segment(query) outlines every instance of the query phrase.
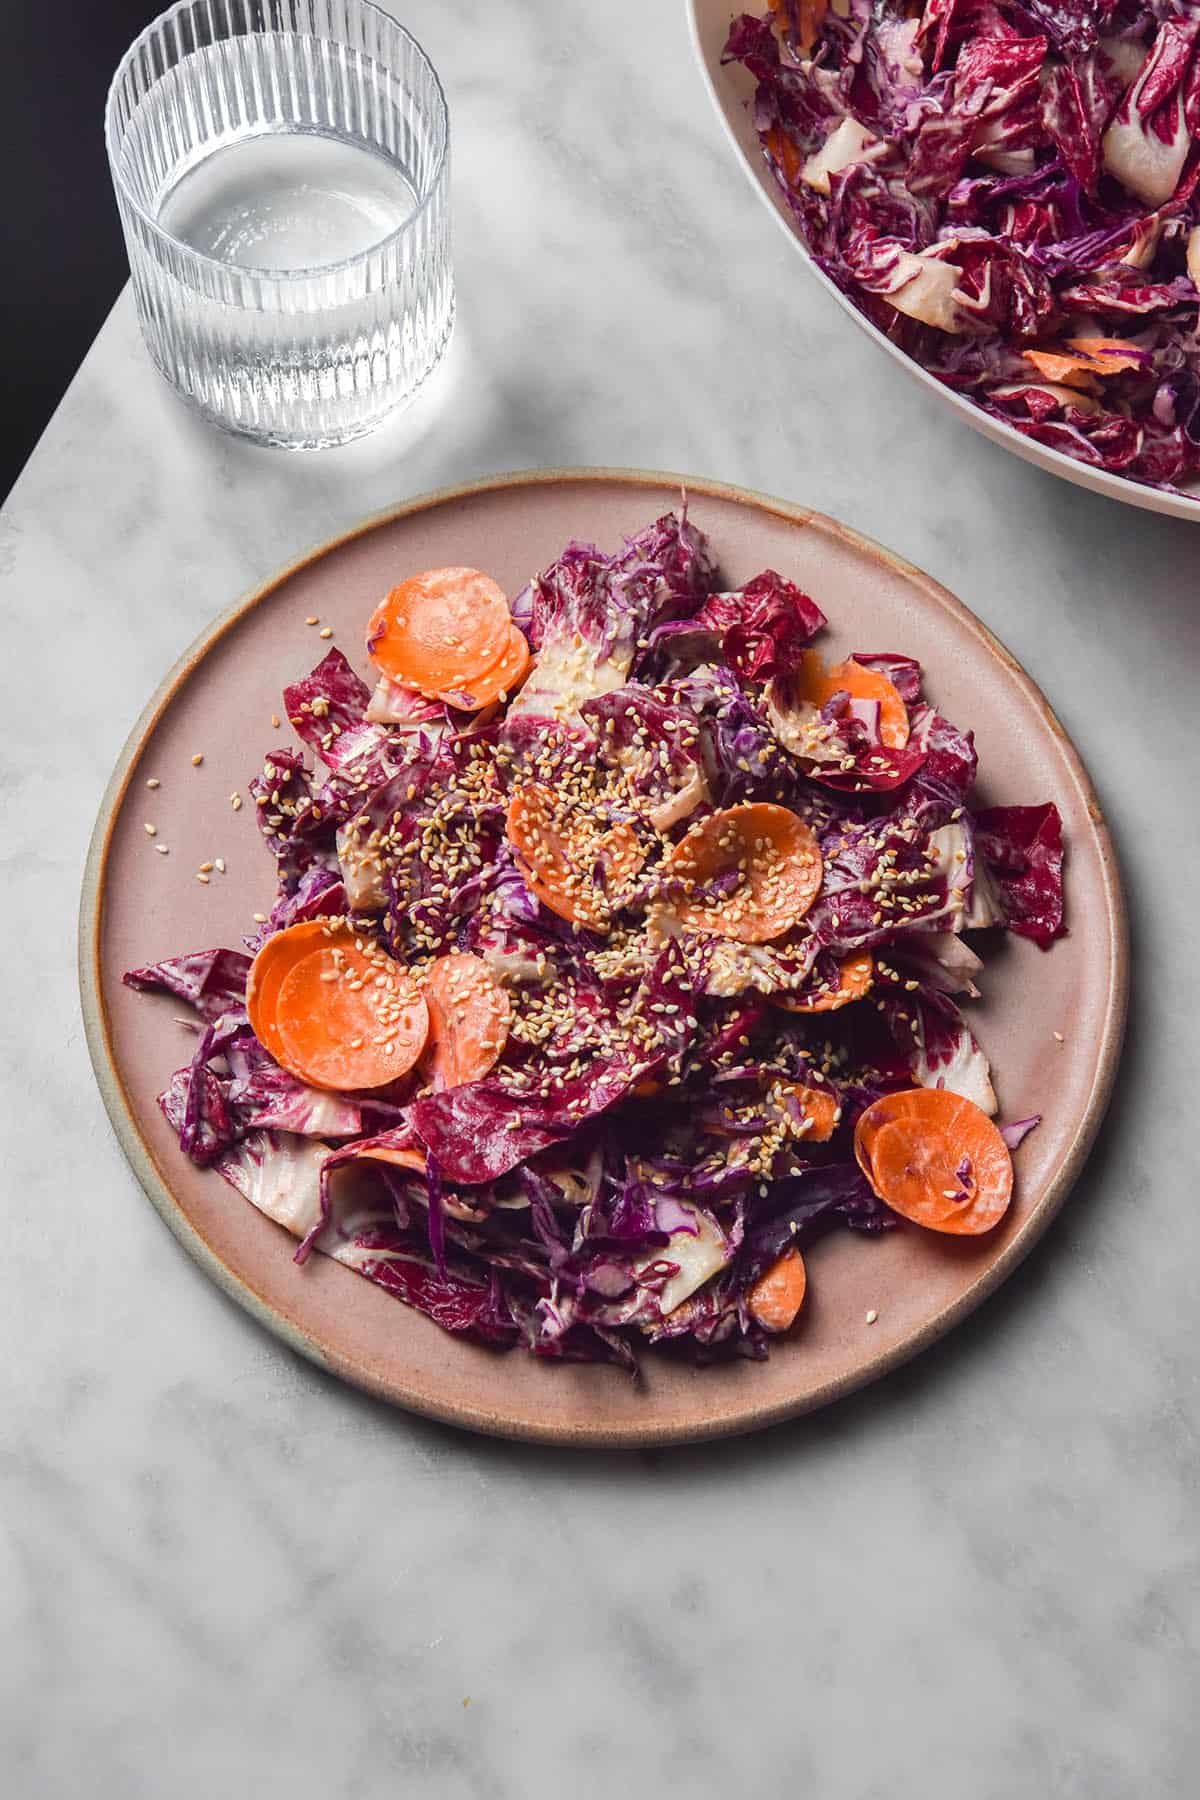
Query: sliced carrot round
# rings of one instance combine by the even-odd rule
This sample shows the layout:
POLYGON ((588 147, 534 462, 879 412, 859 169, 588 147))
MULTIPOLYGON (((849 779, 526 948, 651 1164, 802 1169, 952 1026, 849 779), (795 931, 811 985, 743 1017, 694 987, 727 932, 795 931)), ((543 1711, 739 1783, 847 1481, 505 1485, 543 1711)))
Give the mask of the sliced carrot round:
POLYGON ((422 989, 429 1014, 429 1035, 420 1058, 420 1068, 427 1081, 438 1091, 482 1078, 496 1063, 504 1047, 511 1022, 511 1001, 482 959, 464 952, 438 957, 425 978, 422 989))
POLYGON ((908 743, 909 721, 905 702, 892 682, 880 673, 850 659, 828 668, 818 652, 809 650, 804 652, 795 680, 797 696, 819 710, 838 692, 846 692, 854 699, 877 702, 880 708, 879 727, 880 741, 889 748, 902 748, 908 743))
POLYGON ((789 187, 798 187, 805 159, 791 138, 779 127, 773 127, 764 134, 764 140, 770 152, 782 170, 789 187))
POLYGON ((1003 1216, 1011 1200, 1013 1181, 1012 1158, 996 1126, 975 1103, 946 1089, 917 1088, 881 1097, 861 1114, 855 1129, 855 1154, 875 1193, 896 1212, 922 1226, 949 1234, 974 1235, 991 1230, 1003 1216))
MULTIPOLYGON (((807 58, 811 55, 828 9, 828 0, 797 0, 796 38, 798 47, 803 57, 807 58)), ((790 50, 788 35, 792 25, 785 0, 769 0, 771 10, 774 15, 774 27, 783 42, 784 48, 790 50)))
POLYGON ((865 996, 873 983, 874 963, 870 952, 853 952, 843 958, 839 968, 838 987, 801 994, 782 991, 772 996, 775 1005, 787 1011, 808 1014, 837 1010, 865 996))
POLYGON ((466 681, 460 689, 442 691, 437 697, 469 711, 477 711, 512 694, 524 680, 533 664, 527 639, 518 627, 510 625, 501 653, 495 662, 466 681))
POLYGON ((804 1301, 807 1285, 805 1264, 799 1251, 790 1247, 760 1276, 750 1289, 747 1302, 751 1315, 762 1328, 774 1332, 786 1331, 794 1322, 804 1301))
POLYGON ((376 665, 393 680, 429 695, 465 690, 476 676, 498 663, 508 647, 511 618, 505 594, 490 577, 472 568, 453 567, 431 570, 411 577, 390 592, 373 614, 368 627, 367 649, 376 665))
MULTIPOLYGON (((901 1118, 921 1115, 923 1108, 929 1104, 924 1098, 927 1093, 944 1094, 945 1090, 914 1087, 883 1095, 863 1111, 856 1122, 854 1144, 856 1157, 865 1174, 867 1170, 866 1160, 873 1140, 883 1126, 901 1118)), ((944 1103, 935 1100, 935 1107, 944 1103)))
POLYGON ((666 867, 685 886, 682 898, 671 903, 670 910, 683 925, 746 943, 765 943, 789 930, 809 910, 820 890, 824 865, 816 840, 805 822, 786 808, 768 803, 749 803, 711 814, 699 823, 667 854, 666 867))
POLYGON ((802 1083, 780 1082, 774 1090, 777 1098, 791 1100, 793 1117, 797 1106, 800 1110, 800 1115, 807 1123, 800 1135, 817 1142, 826 1142, 833 1136, 841 1117, 840 1105, 835 1095, 827 1089, 812 1087, 802 1083))
POLYGON ((604 929, 645 859, 645 852, 634 828, 624 821, 608 827, 584 810, 558 801, 551 790, 535 782, 515 790, 507 809, 507 834, 524 863, 527 882, 534 895, 561 918, 595 929, 604 929))
POLYGON ((296 960, 280 982, 275 1005, 275 1025, 282 1051, 278 1061, 313 1086, 341 1090, 384 1086, 414 1067, 429 1032, 429 1010, 405 969, 378 951, 366 953, 331 942, 296 960))
POLYGON ((296 962, 324 945, 334 944, 354 950, 356 938, 353 929, 340 920, 318 919, 291 926, 269 937, 257 952, 248 976, 246 1004, 250 1025, 256 1036, 277 1062, 281 1060, 282 1045, 275 1018, 279 991, 284 979, 296 962))

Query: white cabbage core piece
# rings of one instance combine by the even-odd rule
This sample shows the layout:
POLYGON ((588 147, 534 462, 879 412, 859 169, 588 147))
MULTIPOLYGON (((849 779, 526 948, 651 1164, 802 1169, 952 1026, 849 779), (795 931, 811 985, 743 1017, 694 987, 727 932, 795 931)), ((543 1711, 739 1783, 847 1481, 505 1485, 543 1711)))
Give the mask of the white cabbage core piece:
POLYGON ((880 296, 894 309, 921 322, 951 334, 961 334, 963 328, 955 297, 962 270, 953 263, 923 252, 915 253, 901 250, 890 291, 880 296))
POLYGON ((855 163, 875 161, 888 150, 888 145, 871 133, 854 118, 846 117, 835 128, 819 150, 809 157, 800 171, 800 179, 825 196, 830 196, 830 176, 841 172, 855 163))
POLYGON ((368 836, 364 842, 361 829, 353 820, 338 829, 336 836, 336 851, 350 909, 355 912, 382 910, 387 904, 387 895, 383 879, 381 859, 377 849, 371 847, 368 836))
POLYGON ((729 1255, 726 1239, 711 1215, 701 1208, 688 1206, 684 1209, 690 1214, 696 1227, 695 1231, 681 1230, 672 1233, 667 1246, 646 1258, 638 1267, 638 1273, 659 1261, 668 1261, 678 1265, 678 1271, 664 1284, 659 1297, 659 1305, 664 1316, 674 1311, 727 1263, 729 1255))
POLYGON ((1129 191, 1150 206, 1163 206, 1172 196, 1180 178, 1190 142, 1184 123, 1182 96, 1175 96, 1176 117, 1171 137, 1166 141, 1135 116, 1123 119, 1124 103, 1103 137, 1103 159, 1106 167, 1129 191))
POLYGON ((537 658, 532 672, 508 709, 509 719, 525 714, 554 718, 566 723, 580 723, 580 708, 586 701, 616 690, 625 684, 632 655, 622 660, 596 657, 593 651, 576 634, 572 637, 554 637, 547 640, 537 658))

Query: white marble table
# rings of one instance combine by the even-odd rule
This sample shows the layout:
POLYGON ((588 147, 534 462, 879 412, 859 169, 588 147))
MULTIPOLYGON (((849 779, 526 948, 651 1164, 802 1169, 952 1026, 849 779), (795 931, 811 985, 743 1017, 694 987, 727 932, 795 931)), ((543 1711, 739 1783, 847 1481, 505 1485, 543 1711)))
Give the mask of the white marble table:
POLYGON ((18 1800, 211 1800, 212 1795, 499 1800, 633 1792, 854 1800, 1128 1799, 1196 1792, 1198 1203, 1188 1122, 1197 1112, 1194 970, 1200 533, 1058 484, 957 426, 863 341, 804 273, 733 165, 693 64, 679 4, 411 0, 403 12, 444 73, 453 111, 460 330, 438 390, 397 427, 346 451, 301 460, 228 440, 183 411, 143 358, 128 295, 118 303, 0 518, 4 962, 2 1156, 7 1263, 0 1317, 0 1790, 18 1800), (827 1413, 754 1439, 678 1454, 582 1456, 481 1441, 386 1410, 300 1363, 206 1282, 151 1212, 117 1150, 92 1081, 77 1006, 72 937, 84 847, 112 759, 159 676, 215 612, 300 549, 394 499, 494 470, 575 463, 654 465, 714 475, 812 503, 875 535, 956 589, 1029 665, 1077 738, 1118 833, 1133 905, 1136 965, 1130 1040, 1115 1108, 1077 1194, 1028 1265, 968 1326, 899 1375, 827 1413))

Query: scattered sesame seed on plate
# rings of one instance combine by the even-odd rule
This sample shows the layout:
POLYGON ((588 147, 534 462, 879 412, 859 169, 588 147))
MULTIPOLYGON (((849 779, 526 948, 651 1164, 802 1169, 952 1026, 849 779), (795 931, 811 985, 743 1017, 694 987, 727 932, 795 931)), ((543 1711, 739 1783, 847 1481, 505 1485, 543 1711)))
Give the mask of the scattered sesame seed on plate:
POLYGON ((145 785, 150 790, 155 790, 159 788, 161 784, 157 777, 148 778, 145 785))
POLYGON ((868 1310, 865 1316, 865 1321, 867 1325, 872 1325, 878 1320, 879 1314, 877 1310, 873 1308, 868 1310))
POLYGON ((318 634, 321 639, 328 639, 332 637, 333 633, 332 628, 328 626, 322 628, 318 634))
POLYGON ((267 914, 257 911, 252 914, 254 922, 261 924, 267 922, 267 914))
POLYGON ((144 824, 144 829, 148 836, 152 838, 156 836, 158 830, 151 822, 147 821, 144 824))
POLYGON ((315 626, 319 621, 317 616, 307 616, 304 623, 308 626, 315 626))
POLYGON ((193 767, 199 767, 204 761, 203 753, 197 752, 192 755, 191 762, 193 767))
POLYGON ((195 878, 201 883, 207 885, 209 884, 210 878, 208 874, 198 871, 195 878))

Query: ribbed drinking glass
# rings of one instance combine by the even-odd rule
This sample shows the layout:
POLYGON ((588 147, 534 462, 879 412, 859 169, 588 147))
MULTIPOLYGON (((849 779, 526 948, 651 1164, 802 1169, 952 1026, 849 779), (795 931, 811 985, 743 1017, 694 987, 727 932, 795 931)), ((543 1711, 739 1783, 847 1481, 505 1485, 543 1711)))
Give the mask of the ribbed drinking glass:
POLYGON ((291 448, 319 448, 362 435, 415 395, 441 359, 453 327, 454 299, 449 249, 448 118, 444 94, 427 55, 404 29, 368 0, 181 0, 136 39, 115 74, 106 108, 106 141, 144 338, 162 374, 207 416, 236 433, 291 448))

